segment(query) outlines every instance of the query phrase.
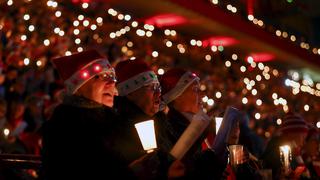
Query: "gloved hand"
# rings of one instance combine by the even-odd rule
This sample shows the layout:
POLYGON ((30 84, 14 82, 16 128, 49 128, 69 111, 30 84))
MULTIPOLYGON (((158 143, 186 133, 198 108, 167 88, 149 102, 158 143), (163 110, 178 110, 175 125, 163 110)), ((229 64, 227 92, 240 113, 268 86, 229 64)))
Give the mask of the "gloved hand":
POLYGON ((194 115, 192 118, 192 120, 199 120, 203 121, 210 122, 211 118, 201 109, 195 114, 194 115))
POLYGON ((168 179, 173 179, 177 178, 182 177, 185 175, 185 167, 183 163, 179 160, 175 160, 171 165, 168 170, 168 179))
POLYGON ((136 160, 132 162, 129 166, 133 171, 138 178, 141 179, 167 179, 168 170, 170 166, 174 161, 175 159, 168 153, 158 150, 151 153, 149 153, 136 160))

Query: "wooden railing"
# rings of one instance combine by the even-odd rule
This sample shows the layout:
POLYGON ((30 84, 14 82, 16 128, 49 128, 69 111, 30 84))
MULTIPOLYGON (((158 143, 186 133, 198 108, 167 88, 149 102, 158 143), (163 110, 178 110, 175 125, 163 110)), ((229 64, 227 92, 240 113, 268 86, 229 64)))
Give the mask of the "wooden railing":
POLYGON ((37 155, 18 154, 0 154, 0 168, 9 168, 7 167, 26 169, 39 169, 41 165, 41 157, 37 155))

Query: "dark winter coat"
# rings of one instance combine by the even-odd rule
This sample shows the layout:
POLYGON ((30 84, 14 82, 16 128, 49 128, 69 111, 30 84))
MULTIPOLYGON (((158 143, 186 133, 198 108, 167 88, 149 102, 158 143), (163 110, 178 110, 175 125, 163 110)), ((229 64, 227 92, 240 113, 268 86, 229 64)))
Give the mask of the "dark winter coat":
MULTIPOLYGON (((214 152, 210 150, 202 151, 201 145, 205 138, 208 130, 205 131, 192 146, 189 150, 185 155, 182 160, 186 168, 186 175, 183 179, 220 179, 225 168, 225 167, 218 165, 220 164, 214 152)), ((179 112, 174 109, 175 108, 170 108, 168 115, 168 119, 175 133, 172 141, 177 142, 179 138, 183 133, 186 129, 190 123, 188 119, 179 112)))
POLYGON ((117 113, 127 122, 123 123, 126 124, 121 130, 121 132, 125 138, 130 139, 124 143, 119 144, 122 148, 122 153, 129 164, 147 154, 143 148, 136 130, 134 124, 140 122, 152 119, 154 120, 155 131, 158 148, 156 152, 151 155, 147 156, 144 162, 145 165, 151 165, 150 169, 141 171, 154 171, 155 174, 149 175, 155 177, 150 177, 147 179, 161 179, 166 178, 168 168, 175 159, 169 153, 172 147, 172 144, 168 136, 170 136, 170 128, 168 125, 165 114, 159 113, 152 117, 147 115, 136 105, 125 97, 116 97, 114 107, 117 113), (161 177, 158 175, 161 174, 161 177))
MULTIPOLYGON (((281 173, 282 167, 280 159, 280 153, 279 146, 281 146, 288 143, 282 138, 284 137, 278 136, 273 136, 267 145, 267 146, 263 154, 261 159, 263 160, 263 167, 267 169, 272 169, 272 173, 273 179, 277 179, 281 178, 281 173)), ((291 149, 291 159, 290 166, 293 171, 299 164, 296 158, 296 157, 300 155, 294 152, 296 151, 293 149, 291 149)))
POLYGON ((282 143, 283 142, 280 137, 276 136, 269 141, 265 150, 261 158, 263 161, 263 167, 266 169, 272 169, 272 173, 273 179, 279 179, 280 177, 281 170, 280 153, 279 147, 282 143))
MULTIPOLYGON (((173 141, 176 142, 177 142, 180 137, 189 125, 190 123, 188 119, 179 112, 174 109, 175 108, 170 108, 170 109, 168 113, 168 118, 169 122, 172 126, 174 131, 175 131, 175 136, 173 141)), ((184 164, 188 164, 192 163, 193 159, 200 154, 201 154, 202 148, 202 146, 201 145, 205 137, 203 134, 194 144, 186 154, 183 159, 184 164)))
POLYGON ((46 179, 50 179, 54 180, 59 179, 112 179, 116 177, 116 179, 134 179, 132 174, 123 158, 114 147, 115 139, 119 138, 119 130, 121 122, 111 108, 102 105, 90 100, 77 96, 67 96, 62 104, 57 107, 54 112, 51 119, 44 124, 43 129, 43 175, 46 179))

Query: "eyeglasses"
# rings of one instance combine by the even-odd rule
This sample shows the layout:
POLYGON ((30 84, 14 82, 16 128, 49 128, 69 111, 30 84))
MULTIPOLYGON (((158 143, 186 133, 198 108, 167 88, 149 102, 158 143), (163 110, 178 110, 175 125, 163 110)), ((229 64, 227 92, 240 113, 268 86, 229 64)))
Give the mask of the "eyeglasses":
POLYGON ((98 75, 95 75, 95 79, 100 79, 98 80, 104 81, 108 83, 112 83, 117 82, 117 80, 114 73, 102 73, 98 75))
POLYGON ((161 86, 159 84, 155 83, 153 84, 142 87, 144 88, 151 91, 158 92, 160 93, 161 91, 161 86))

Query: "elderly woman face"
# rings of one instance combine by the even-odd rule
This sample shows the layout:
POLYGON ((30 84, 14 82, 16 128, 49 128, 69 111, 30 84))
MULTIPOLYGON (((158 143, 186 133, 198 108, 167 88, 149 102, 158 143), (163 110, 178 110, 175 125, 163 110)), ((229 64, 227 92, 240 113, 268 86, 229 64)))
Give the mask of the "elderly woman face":
POLYGON ((128 98, 133 102, 146 114, 150 116, 152 116, 159 111, 160 100, 161 88, 159 84, 160 83, 152 83, 148 85, 146 85, 127 95, 128 98))
POLYGON ((79 89, 76 93, 76 94, 92 100, 96 102, 104 105, 109 107, 113 107, 113 103, 114 97, 117 93, 115 86, 115 77, 114 73, 102 73, 104 74, 97 75, 91 79, 82 86, 79 89))
POLYGON ((201 101, 200 86, 198 82, 193 82, 182 94, 173 101, 174 107, 178 110, 182 112, 186 112, 197 113, 201 108, 201 101))

